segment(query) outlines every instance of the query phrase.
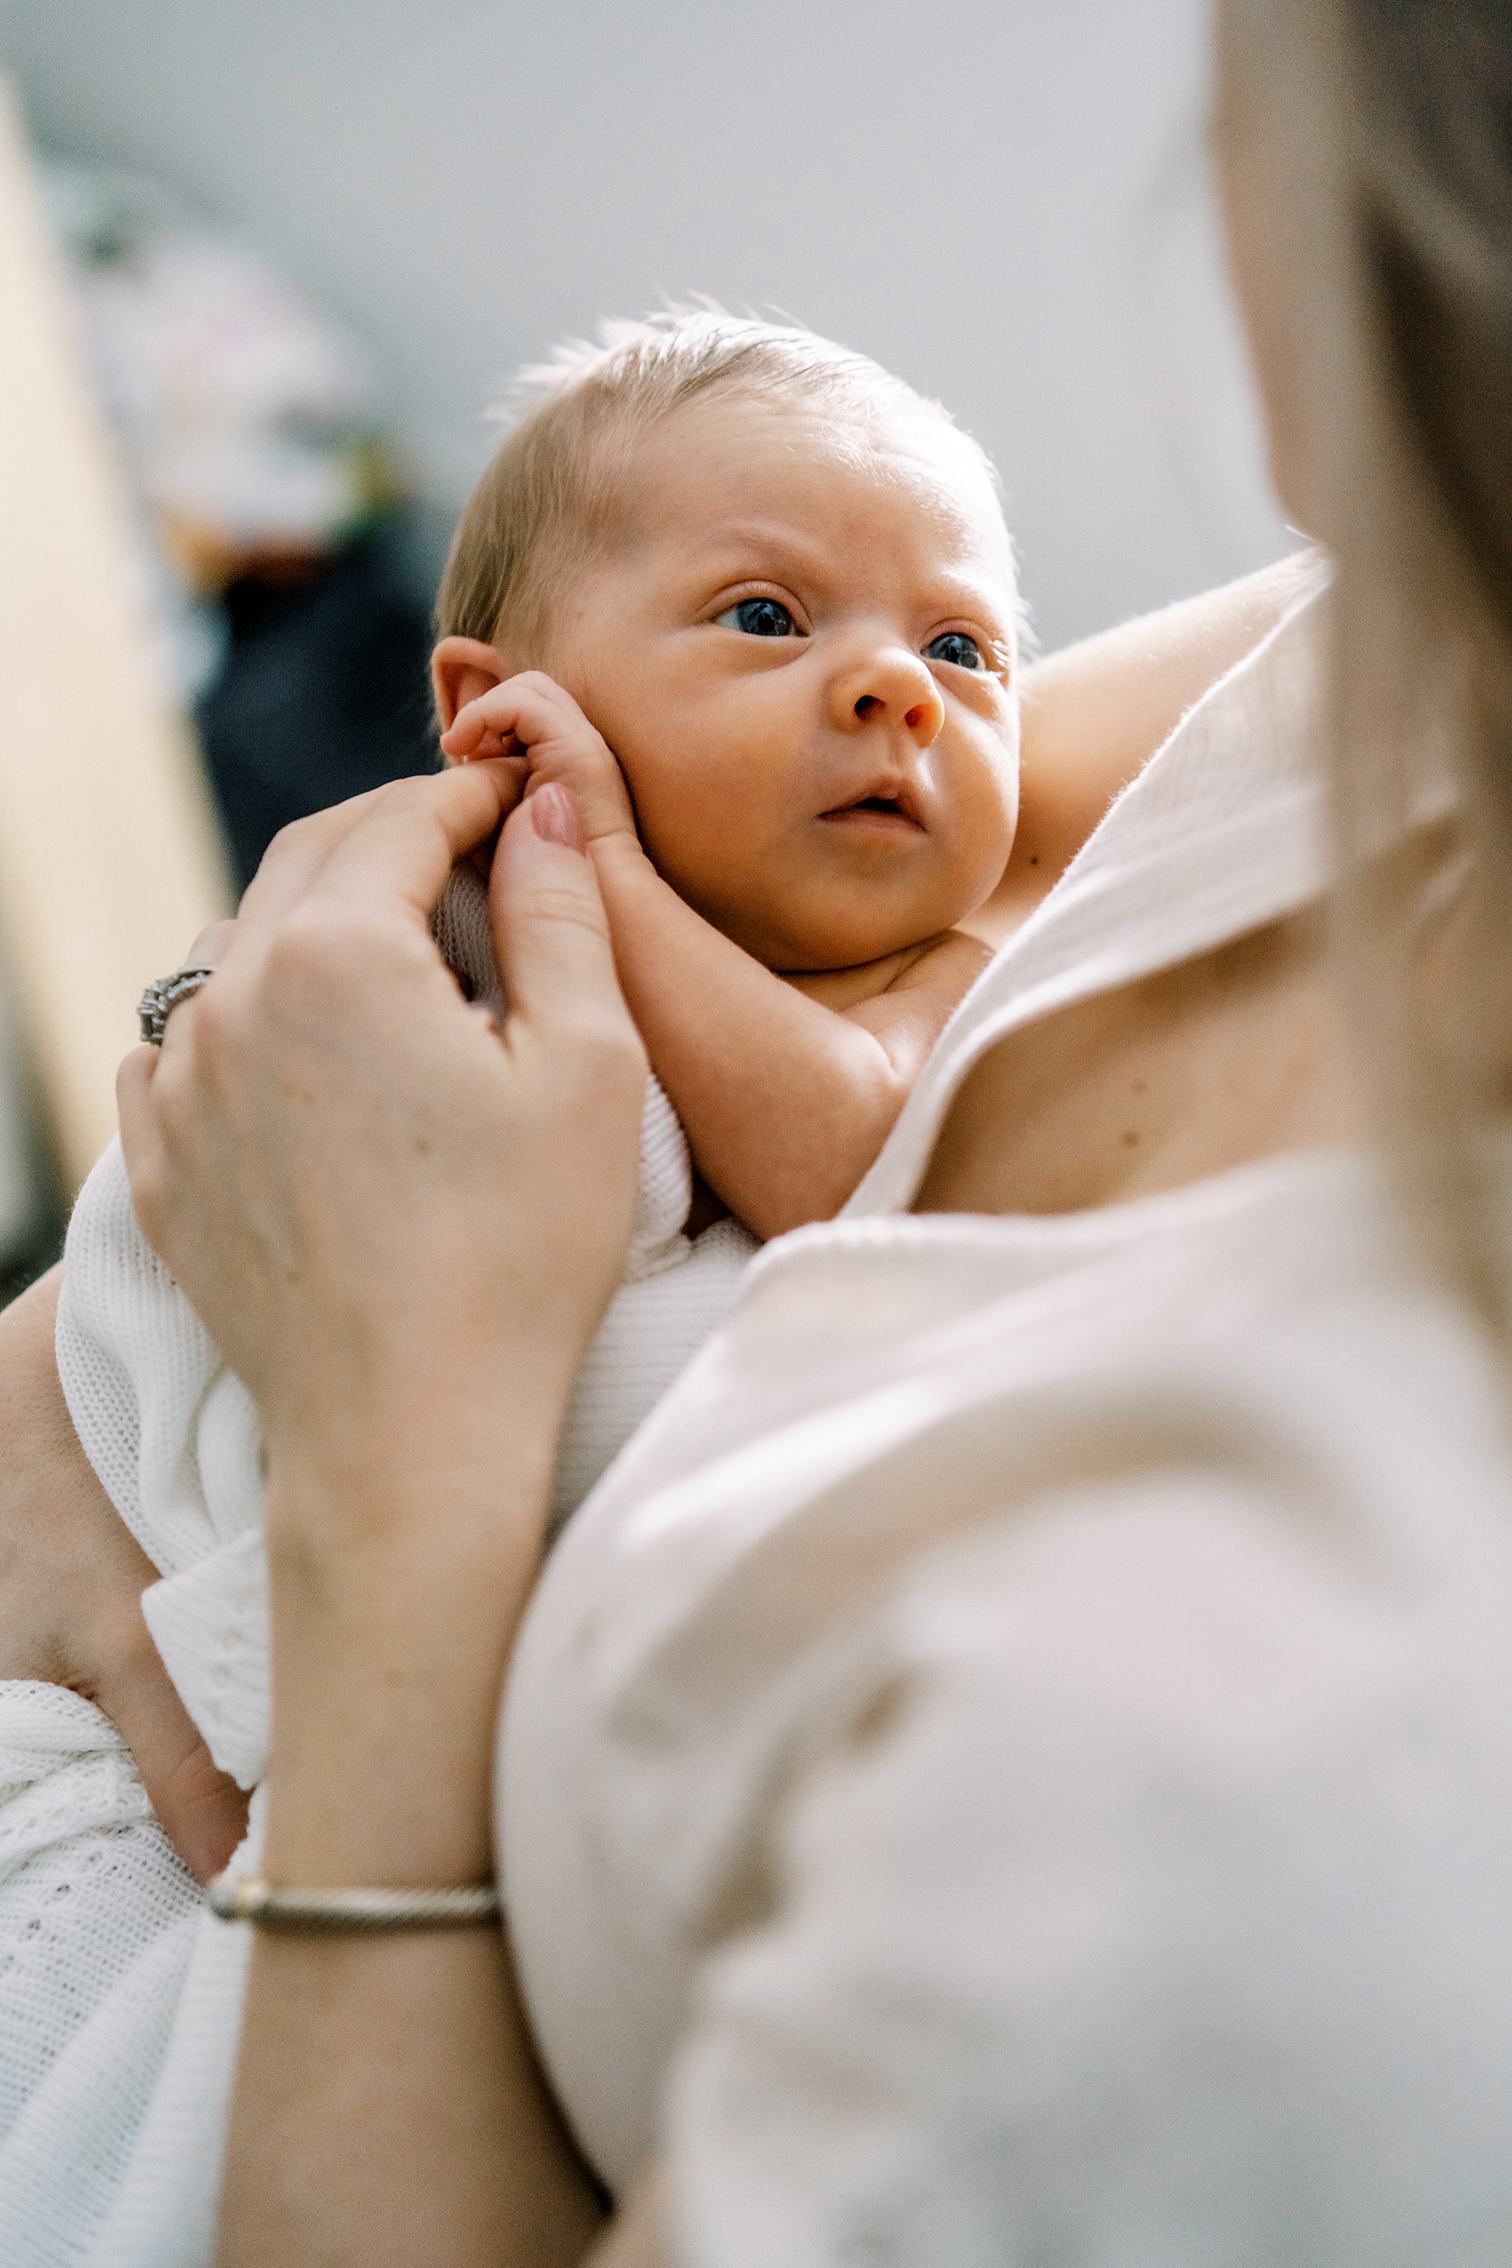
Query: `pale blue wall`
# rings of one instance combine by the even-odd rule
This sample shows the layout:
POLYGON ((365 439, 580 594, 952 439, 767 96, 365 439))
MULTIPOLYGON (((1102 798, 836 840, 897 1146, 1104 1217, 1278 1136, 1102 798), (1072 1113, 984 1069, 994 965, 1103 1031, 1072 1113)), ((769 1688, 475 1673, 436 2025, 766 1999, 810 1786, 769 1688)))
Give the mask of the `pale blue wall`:
POLYGON ((950 403, 1001 463, 1028 584, 1048 644, 1261 562, 1284 541, 1261 474, 1252 403, 1220 274, 1200 156, 1202 0, 961 0, 950 8, 843 0, 558 0, 531 9, 503 0, 0 0, 0 46, 41 136, 62 149, 145 167, 247 228, 370 337, 390 367, 396 407, 443 502, 462 493, 487 444, 477 410, 511 365, 604 312, 637 312, 667 290, 785 308, 877 356, 950 403))

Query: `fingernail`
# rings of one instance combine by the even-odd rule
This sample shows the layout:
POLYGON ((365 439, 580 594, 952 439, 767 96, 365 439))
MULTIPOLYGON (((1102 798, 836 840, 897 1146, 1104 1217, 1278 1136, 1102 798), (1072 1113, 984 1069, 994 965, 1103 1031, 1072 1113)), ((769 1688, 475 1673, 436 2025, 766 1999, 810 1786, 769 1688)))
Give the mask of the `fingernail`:
POLYGON ((534 828, 540 838, 581 853, 586 847, 574 799, 567 789, 556 783, 547 783, 539 787, 529 799, 534 828))

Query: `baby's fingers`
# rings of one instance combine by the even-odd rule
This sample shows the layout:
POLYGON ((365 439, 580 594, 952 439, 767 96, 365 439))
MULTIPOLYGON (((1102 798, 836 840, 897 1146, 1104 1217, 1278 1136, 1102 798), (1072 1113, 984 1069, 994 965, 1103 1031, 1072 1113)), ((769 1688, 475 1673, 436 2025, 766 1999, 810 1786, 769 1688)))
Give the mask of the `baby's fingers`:
POLYGON ((515 754, 536 743, 577 735, 592 735, 592 728, 571 696, 539 671, 519 673, 488 690, 463 706, 439 743, 445 753, 460 760, 473 760, 492 754, 515 754))
POLYGON ((450 736, 442 736, 442 747, 448 755, 469 757, 474 760, 485 758, 520 757, 523 753, 523 745, 513 732, 502 733, 486 725, 470 746, 464 748, 451 742, 450 736))

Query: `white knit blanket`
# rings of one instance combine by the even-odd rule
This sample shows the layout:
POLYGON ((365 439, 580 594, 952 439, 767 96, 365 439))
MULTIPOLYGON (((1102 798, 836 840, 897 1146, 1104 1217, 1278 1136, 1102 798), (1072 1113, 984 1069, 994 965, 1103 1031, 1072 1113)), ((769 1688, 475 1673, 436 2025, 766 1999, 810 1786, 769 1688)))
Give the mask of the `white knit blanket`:
MULTIPOLYGON (((80 1697, 39 1684, 0 1684, 0 2263, 6 2268, 135 2262, 142 2268, 205 2268, 211 2257, 218 2132, 234 2047, 246 1934, 203 1919, 196 1889, 156 1826, 129 1756, 106 1718, 80 1697)), ((71 1220, 57 1330, 59 1373, 78 1436, 118 1511, 162 1575, 143 1597, 149 1627, 177 1687, 219 1766, 250 1790, 263 1777, 269 1732, 268 1637, 259 1428, 250 1397, 138 1230, 118 1142, 91 1173, 71 1220)), ((682 1232, 693 1194, 688 1144, 665 1094, 653 1079, 645 1103, 638 1208, 623 1283, 580 1367, 564 1427, 551 1495, 554 1521, 565 1520, 733 1303, 755 1240, 729 1219, 691 1240, 682 1232)), ((474 1000, 502 1007, 481 882, 461 867, 437 912, 437 940, 474 1000)))

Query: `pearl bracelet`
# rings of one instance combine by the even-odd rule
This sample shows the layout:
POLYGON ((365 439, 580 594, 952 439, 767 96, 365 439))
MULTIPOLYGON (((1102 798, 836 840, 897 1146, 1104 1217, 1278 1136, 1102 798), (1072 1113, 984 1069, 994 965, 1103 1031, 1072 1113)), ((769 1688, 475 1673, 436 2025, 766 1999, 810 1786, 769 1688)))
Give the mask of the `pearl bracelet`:
POLYGON ((493 1883, 436 1889, 359 1888, 292 1890, 227 1870, 213 1877, 206 1887, 206 1904, 224 1922, 245 1922, 273 1931, 328 1933, 363 1933, 461 1927, 497 1921, 501 1911, 498 1889, 493 1883))

